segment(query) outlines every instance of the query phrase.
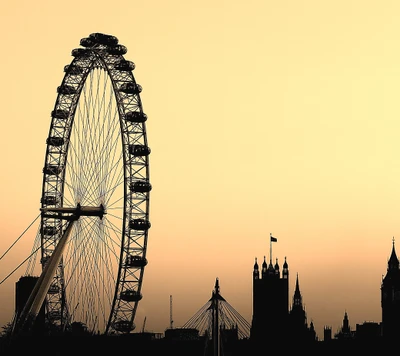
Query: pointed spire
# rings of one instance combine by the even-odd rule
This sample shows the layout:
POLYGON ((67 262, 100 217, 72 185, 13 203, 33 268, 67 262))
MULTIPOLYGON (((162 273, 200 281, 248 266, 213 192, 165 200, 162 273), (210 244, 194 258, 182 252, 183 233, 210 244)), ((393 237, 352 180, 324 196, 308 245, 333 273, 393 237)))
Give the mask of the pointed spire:
POLYGON ((218 294, 219 294, 219 280, 217 276, 215 284, 215 293, 218 294))
POLYGON ((298 274, 297 272, 296 279, 296 284, 295 291, 300 293, 299 282, 298 274))
POLYGON ((296 279, 296 283, 295 290, 293 298, 293 305, 296 306, 302 306, 302 298, 299 286, 299 279, 298 274, 297 272, 296 279))
POLYGON ((394 241, 394 237, 393 236, 392 243, 392 248, 391 255, 388 262, 388 270, 392 270, 399 269, 399 261, 396 254, 394 241))
POLYGON ((344 318, 343 317, 342 333, 346 334, 350 334, 350 329, 348 316, 347 311, 345 311, 344 318))

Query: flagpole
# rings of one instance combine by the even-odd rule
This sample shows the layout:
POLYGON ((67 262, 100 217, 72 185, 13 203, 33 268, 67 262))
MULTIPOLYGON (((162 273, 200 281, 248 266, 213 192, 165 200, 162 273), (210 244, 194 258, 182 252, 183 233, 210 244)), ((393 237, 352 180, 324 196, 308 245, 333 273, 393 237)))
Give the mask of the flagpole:
POLYGON ((272 238, 272 233, 270 233, 270 262, 272 265, 272 240, 271 236, 272 238))

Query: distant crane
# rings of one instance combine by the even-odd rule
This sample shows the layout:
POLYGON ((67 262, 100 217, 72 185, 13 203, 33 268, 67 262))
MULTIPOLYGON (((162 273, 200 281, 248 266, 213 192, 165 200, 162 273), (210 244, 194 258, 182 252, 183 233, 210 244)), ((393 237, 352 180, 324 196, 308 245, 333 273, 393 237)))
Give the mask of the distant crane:
POLYGON ((173 329, 173 325, 172 310, 172 295, 170 295, 170 329, 173 329))

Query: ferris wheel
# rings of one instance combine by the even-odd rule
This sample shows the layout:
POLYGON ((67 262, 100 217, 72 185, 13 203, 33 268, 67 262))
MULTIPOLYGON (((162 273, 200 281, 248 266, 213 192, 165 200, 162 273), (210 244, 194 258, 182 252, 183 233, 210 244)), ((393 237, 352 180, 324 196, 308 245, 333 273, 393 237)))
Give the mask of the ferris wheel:
POLYGON ((51 115, 51 122, 46 144, 41 200, 40 243, 42 271, 40 278, 42 282, 26 307, 25 318, 42 313, 49 324, 64 329, 76 322, 84 324, 89 331, 108 334, 129 333, 135 329, 134 320, 139 301, 143 298, 141 292, 145 267, 147 263, 146 254, 149 227, 149 200, 152 187, 149 178, 149 159, 150 149, 147 142, 146 125, 147 116, 143 111, 140 95, 142 88, 136 81, 132 73, 135 67, 134 63, 124 58, 127 49, 115 36, 99 33, 94 33, 80 40, 80 47, 72 50, 73 61, 64 67, 64 77, 57 89, 57 97, 51 115))

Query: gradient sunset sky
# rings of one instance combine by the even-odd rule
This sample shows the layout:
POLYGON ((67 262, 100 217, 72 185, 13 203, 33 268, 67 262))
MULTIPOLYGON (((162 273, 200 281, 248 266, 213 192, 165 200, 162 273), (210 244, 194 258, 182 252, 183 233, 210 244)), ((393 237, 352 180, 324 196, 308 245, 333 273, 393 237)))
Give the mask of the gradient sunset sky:
MULTIPOLYGON (((80 39, 96 31, 113 35, 129 49, 125 58, 136 63, 135 79, 143 88, 141 95, 144 112, 148 115, 147 130, 150 149, 150 177, 153 188, 150 200, 150 228, 143 293, 135 321, 139 328, 146 317, 146 330, 162 332, 170 325, 170 294, 173 298, 174 327, 180 327, 207 302, 218 277, 222 296, 250 323, 252 316, 252 274, 255 256, 261 263, 265 255, 269 261, 269 233, 279 240, 273 244, 273 258, 282 266, 285 256, 289 265, 291 302, 297 273, 309 323, 313 321, 318 335, 322 339, 324 325, 336 332, 347 310, 351 328, 365 321, 381 322, 380 287, 394 240, 400 252, 400 24, 400 2, 359 0, 203 1, 35 1, 22 1, 0 3, 1 54, 0 59, 1 95, 0 146, 2 173, 0 177, 0 255, 7 250, 39 214, 43 168, 50 117, 64 73, 62 68, 72 60, 71 51, 79 46, 80 39)), ((37 227, 32 227, 0 262, 0 280, 10 273, 31 251, 37 227)), ((14 306, 14 284, 25 271, 24 265, 0 286, 0 326, 11 320, 14 306)))

